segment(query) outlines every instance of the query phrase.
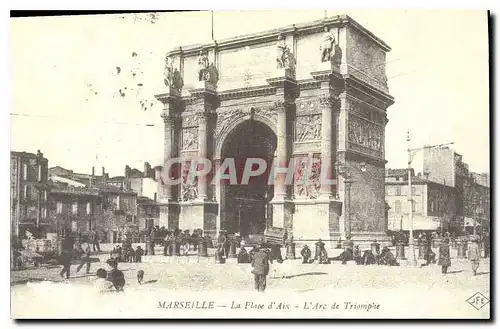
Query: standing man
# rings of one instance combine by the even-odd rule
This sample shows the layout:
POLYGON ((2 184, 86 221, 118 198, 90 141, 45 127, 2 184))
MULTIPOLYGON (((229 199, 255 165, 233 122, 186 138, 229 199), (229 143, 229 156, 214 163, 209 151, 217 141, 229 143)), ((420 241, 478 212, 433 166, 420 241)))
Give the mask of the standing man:
POLYGON ((77 268, 76 274, 77 273, 78 273, 85 264, 86 266, 86 274, 89 274, 91 265, 90 258, 91 254, 90 245, 87 244, 87 245, 84 250, 83 249, 80 256, 81 258, 81 262, 77 268))
POLYGON ((98 251, 98 252, 102 251, 100 250, 99 237, 99 233, 95 230, 93 230, 91 235, 92 239, 93 247, 94 252, 98 251))
POLYGON ((72 253, 73 255, 72 249, 63 249, 60 256, 60 260, 63 266, 63 268, 60 273, 60 276, 64 278, 64 275, 68 280, 70 276, 70 269, 72 258, 72 253))
POLYGON ((438 265, 442 265, 442 274, 446 274, 447 272, 448 267, 451 266, 450 252, 449 243, 449 239, 445 238, 440 246, 439 251, 439 258, 438 265))
POLYGON ((475 235, 471 238, 468 249, 468 258, 471 263, 474 277, 479 266, 480 250, 478 244, 479 237, 475 235))
POLYGON ((260 292, 264 292, 266 288, 266 277, 269 272, 269 254, 263 247, 262 243, 259 244, 259 249, 254 255, 252 262, 252 266, 253 268, 252 273, 254 274, 255 284, 255 289, 260 292))

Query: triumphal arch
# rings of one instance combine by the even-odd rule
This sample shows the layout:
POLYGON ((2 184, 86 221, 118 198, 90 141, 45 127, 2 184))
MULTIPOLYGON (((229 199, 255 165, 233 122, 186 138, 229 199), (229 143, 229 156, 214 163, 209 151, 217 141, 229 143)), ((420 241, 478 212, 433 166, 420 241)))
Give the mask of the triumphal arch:
POLYGON ((169 159, 182 158, 183 162, 166 170, 164 175, 178 180, 178 184, 164 184, 160 201, 160 225, 172 229, 202 229, 213 237, 221 230, 250 237, 280 238, 286 229, 297 240, 336 240, 350 237, 354 240, 384 239, 387 226, 385 212, 384 187, 385 158, 384 145, 387 108, 395 102, 389 94, 385 69, 385 59, 390 47, 348 16, 337 16, 312 22, 201 45, 179 47, 167 53, 165 67, 165 92, 155 96, 164 106, 162 116, 165 128, 164 147, 165 164, 169 159), (265 174, 252 178, 248 184, 240 184, 241 170, 248 158, 256 158, 285 167, 293 163, 293 183, 285 182, 284 172, 278 172, 272 185, 265 174), (234 159, 238 184, 212 178, 226 159, 234 159), (195 159, 210 159, 213 165, 208 176, 189 179, 189 169, 195 159), (308 175, 306 180, 301 179, 306 170, 308 175))

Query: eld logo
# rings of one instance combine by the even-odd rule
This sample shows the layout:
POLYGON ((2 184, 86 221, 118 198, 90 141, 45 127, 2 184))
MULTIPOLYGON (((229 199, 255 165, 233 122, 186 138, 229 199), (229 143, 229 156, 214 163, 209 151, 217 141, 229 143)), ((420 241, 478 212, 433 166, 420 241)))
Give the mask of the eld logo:
POLYGON ((467 302, 478 310, 485 306, 485 305, 489 303, 489 299, 487 298, 482 294, 478 292, 472 296, 468 299, 466 300, 467 302))

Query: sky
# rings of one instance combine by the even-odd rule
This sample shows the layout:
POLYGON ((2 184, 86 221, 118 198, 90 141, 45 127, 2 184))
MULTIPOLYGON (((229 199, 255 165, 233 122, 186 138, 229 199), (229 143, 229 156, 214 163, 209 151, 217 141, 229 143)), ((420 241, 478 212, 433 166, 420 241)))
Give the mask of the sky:
MULTIPOLYGON (((13 86, 11 116, 11 150, 33 152, 40 149, 49 160, 49 166, 61 166, 79 172, 89 172, 94 165, 98 174, 103 166, 111 176, 123 175, 125 165, 142 169, 146 160, 153 166, 161 164, 163 156, 163 124, 160 116, 162 106, 152 95, 162 92, 164 53, 177 46, 211 42, 211 12, 160 13, 155 20, 135 15, 110 15, 22 18, 11 19, 12 78, 13 86)), ((395 104, 388 108, 389 122, 386 127, 386 168, 407 167, 407 129, 411 131, 411 147, 455 142, 453 146, 474 172, 489 172, 489 86, 487 12, 476 11, 374 10, 369 11, 327 10, 328 16, 347 14, 391 46, 392 50, 387 56, 387 74, 390 94, 395 98, 395 104)), ((325 10, 214 12, 214 37, 218 40, 323 18, 325 10)), ((421 158, 417 152, 413 165, 417 172, 421 169, 421 158)))

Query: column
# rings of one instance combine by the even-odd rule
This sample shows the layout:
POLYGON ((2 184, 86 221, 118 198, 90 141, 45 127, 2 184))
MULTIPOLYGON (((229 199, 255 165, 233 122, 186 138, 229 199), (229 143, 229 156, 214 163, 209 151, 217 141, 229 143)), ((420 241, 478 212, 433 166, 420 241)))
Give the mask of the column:
MULTIPOLYGON (((203 161, 208 158, 208 136, 207 132, 208 116, 209 114, 205 112, 201 112, 197 114, 199 118, 199 138, 198 155, 200 160, 203 161)), ((198 177, 198 198, 204 200, 208 198, 207 191, 208 193, 208 178, 206 174, 202 176, 198 177)), ((201 169, 200 164, 198 164, 198 169, 201 169)))
MULTIPOLYGON (((287 125, 287 112, 288 104, 284 101, 276 101, 276 108, 278 113, 277 120, 277 140, 276 159, 278 164, 280 168, 287 168, 289 163, 289 157, 287 137, 288 136, 287 125)), ((283 200, 287 198, 287 190, 285 182, 286 177, 286 173, 277 173, 274 188, 274 196, 275 200, 283 200)))
POLYGON ((322 165, 321 170, 327 172, 321 174, 321 197, 330 199, 333 195, 332 190, 332 183, 328 181, 334 179, 334 168, 333 145, 333 135, 332 133, 334 125, 333 118, 333 106, 334 101, 332 97, 328 95, 322 95, 319 99, 322 112, 321 141, 321 156, 322 160, 321 165, 322 165))
MULTIPOLYGON (((162 175, 166 175, 170 178, 173 178, 174 168, 166 168, 166 162, 173 157, 173 147, 175 128, 175 120, 172 114, 163 113, 162 117, 164 121, 164 170, 162 175)), ((169 201, 172 200, 172 184, 165 184, 163 187, 163 195, 160 196, 161 198, 169 201)))
POLYGON ((177 156, 177 148, 180 114, 182 110, 181 105, 181 99, 180 94, 169 89, 167 93, 156 95, 154 96, 163 103, 164 107, 163 112, 161 116, 164 122, 164 148, 163 152, 164 158, 162 177, 165 184, 161 186, 161 191, 159 199, 160 214, 159 225, 164 226, 169 229, 174 229, 178 228, 179 212, 178 204, 176 198, 176 192, 178 187, 167 183, 165 178, 168 177, 172 179, 176 179, 178 175, 178 171, 176 165, 166 168, 167 161, 177 156))

